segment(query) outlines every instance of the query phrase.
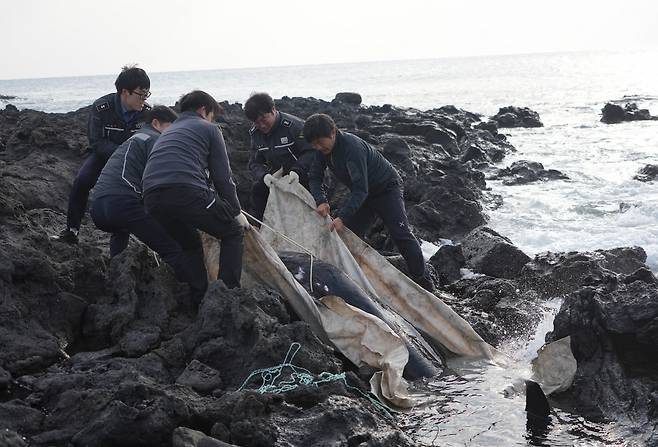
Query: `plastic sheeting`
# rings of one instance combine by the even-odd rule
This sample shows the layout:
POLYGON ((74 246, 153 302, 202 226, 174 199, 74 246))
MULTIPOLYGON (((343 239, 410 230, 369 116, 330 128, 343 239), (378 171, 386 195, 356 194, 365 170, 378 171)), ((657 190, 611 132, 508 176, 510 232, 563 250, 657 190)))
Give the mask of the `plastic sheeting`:
POLYGON ((577 362, 571 350, 571 338, 568 336, 545 345, 538 350, 538 357, 532 361, 533 379, 542 385, 542 389, 546 395, 562 392, 568 389, 573 382, 577 368, 577 362))
POLYGON ((265 213, 265 222, 277 232, 265 228, 261 230, 263 236, 276 251, 300 251, 299 247, 287 242, 280 234, 290 237, 316 257, 339 268, 373 298, 396 312, 449 353, 459 356, 493 358, 494 350, 472 328, 469 324, 441 300, 438 296, 426 291, 398 270, 386 259, 346 228, 338 234, 327 229, 331 218, 322 218, 315 211, 314 201, 309 192, 295 182, 290 184, 286 177, 273 180, 265 213))

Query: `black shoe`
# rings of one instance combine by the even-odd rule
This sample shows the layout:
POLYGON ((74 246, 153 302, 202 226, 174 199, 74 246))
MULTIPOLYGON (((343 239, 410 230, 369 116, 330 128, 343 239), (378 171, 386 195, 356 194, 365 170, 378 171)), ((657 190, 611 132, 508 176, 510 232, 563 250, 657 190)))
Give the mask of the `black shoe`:
POLYGON ((78 230, 66 228, 59 233, 59 235, 51 236, 51 239, 56 240, 70 244, 78 244, 78 230))

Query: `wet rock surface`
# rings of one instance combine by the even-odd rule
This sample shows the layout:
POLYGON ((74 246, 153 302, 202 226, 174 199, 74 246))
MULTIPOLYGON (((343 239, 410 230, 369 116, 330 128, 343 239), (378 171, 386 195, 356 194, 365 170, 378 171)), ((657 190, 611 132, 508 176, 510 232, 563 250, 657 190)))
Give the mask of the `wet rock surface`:
POLYGON ((519 185, 533 183, 538 181, 559 180, 568 180, 568 176, 557 170, 544 168, 542 163, 525 160, 520 160, 513 163, 508 168, 498 169, 494 168, 488 179, 494 180, 497 179, 502 179, 504 185, 519 185))
POLYGON ((650 120, 658 119, 650 114, 649 110, 645 109, 639 109, 636 103, 626 103, 623 107, 617 104, 607 103, 602 110, 601 122, 608 124, 613 124, 627 121, 650 120))
POLYGON ((500 108, 497 114, 491 117, 491 120, 495 122, 500 128, 529 127, 543 127, 543 123, 541 121, 538 113, 526 107, 507 106, 507 107, 500 108))
POLYGON ((650 164, 646 165, 638 171, 638 174, 633 177, 636 180, 644 182, 648 182, 656 180, 658 177, 658 165, 650 164))
MULTIPOLYGON (((120 445, 130 446, 211 445, 261 446, 289 445, 412 446, 416 442, 401 430, 396 418, 366 398, 368 386, 344 357, 322 342, 290 310, 279 295, 267 289, 230 290, 214 282, 197 310, 188 303, 188 290, 138 242, 131 241, 128 249, 110 261, 107 235, 85 220, 78 245, 72 246, 50 240, 64 225, 68 192, 85 154, 87 108, 65 114, 49 114, 7 106, 0 114, 0 344, 0 420, 6 429, 0 436, 5 445, 57 446, 120 445), (293 361, 311 375, 284 394, 258 393, 267 379, 257 375, 248 379, 253 371, 280 366, 294 342, 301 346, 293 361), (333 379, 313 385, 323 372, 333 379)), ((481 204, 486 183, 481 167, 489 167, 514 150, 493 122, 482 122, 479 115, 450 106, 424 111, 387 105, 365 107, 352 93, 328 102, 306 97, 277 99, 278 108, 301 117, 320 112, 332 115, 340 127, 370 141, 397 167, 404 181, 406 207, 416 236, 429 241, 452 238, 456 245, 444 244, 430 263, 433 274, 450 304, 492 345, 533 329, 546 299, 568 296, 554 336, 571 332, 584 364, 578 380, 565 400, 575 405, 586 397, 592 373, 627 381, 636 394, 648 389, 653 372, 639 358, 655 351, 653 303, 655 279, 644 265, 646 254, 638 247, 583 253, 542 254, 530 259, 504 237, 481 227, 488 221, 481 204), (629 346, 628 333, 636 343, 625 357, 614 346, 629 346), (475 272, 468 278, 460 276, 464 266, 475 272), (567 312, 572 303, 583 303, 577 312, 567 312), (624 327, 609 320, 624 317, 624 327), (623 368, 632 365, 633 379, 623 368), (605 301, 605 316, 597 309, 605 301), (606 345, 592 350, 594 341, 606 345)), ((217 119, 223 130, 243 207, 249 210, 249 126, 239 104, 223 103, 224 113, 217 119)), ((376 222, 365 240, 385 254, 396 250, 381 222, 376 222)), ((619 398, 605 380, 597 385, 603 411, 619 398)), ((331 206, 338 207, 347 190, 331 181, 331 206)), ((645 421, 656 421, 650 398, 644 407, 645 421)), ((290 379, 290 371, 282 371, 282 379, 290 379)))
POLYGON ((654 445, 657 440, 655 433, 658 389, 657 361, 658 323, 658 291, 656 278, 647 268, 627 275, 619 275, 615 281, 580 288, 566 298, 555 320, 555 328, 551 340, 571 335, 571 347, 578 364, 573 387, 555 398, 567 401, 580 413, 592 418, 607 420, 629 419, 646 429, 653 440, 646 445, 654 445))

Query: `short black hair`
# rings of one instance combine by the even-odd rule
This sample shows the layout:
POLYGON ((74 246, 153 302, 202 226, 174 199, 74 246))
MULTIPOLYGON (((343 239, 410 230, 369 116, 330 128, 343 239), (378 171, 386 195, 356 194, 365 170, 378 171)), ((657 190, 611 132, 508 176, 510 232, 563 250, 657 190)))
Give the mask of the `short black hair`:
POLYGON ((142 88, 147 90, 150 89, 150 79, 144 70, 134 65, 128 65, 123 67, 121 72, 116 79, 115 84, 118 94, 124 89, 132 91, 138 88, 142 88))
POLYGON ((145 122, 150 123, 153 119, 157 119, 161 123, 173 123, 178 117, 177 113, 169 107, 162 105, 156 105, 149 111, 145 115, 145 122))
POLYGON ((329 115, 323 114, 313 114, 305 121, 303 130, 304 136, 307 142, 312 142, 320 138, 326 137, 330 137, 332 132, 337 129, 335 122, 329 115))
POLYGON ((244 108, 245 114, 250 121, 256 121, 261 114, 271 112, 275 105, 273 99, 269 94, 262 92, 252 93, 245 103, 244 108))
POLYGON ((180 100, 180 108, 181 112, 191 111, 195 111, 202 107, 205 107, 207 113, 212 112, 216 115, 220 113, 222 109, 214 98, 209 94, 200 90, 194 90, 182 96, 180 100))

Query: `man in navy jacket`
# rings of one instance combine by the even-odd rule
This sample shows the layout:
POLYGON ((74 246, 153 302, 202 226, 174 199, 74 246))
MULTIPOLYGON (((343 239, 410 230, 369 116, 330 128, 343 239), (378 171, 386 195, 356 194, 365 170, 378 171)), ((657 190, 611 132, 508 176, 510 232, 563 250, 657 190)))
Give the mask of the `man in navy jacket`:
POLYGON ((324 114, 314 114, 307 119, 304 126, 304 136, 317 151, 309 173, 309 182, 310 190, 316 201, 318 213, 322 216, 328 216, 331 210, 325 192, 323 182, 325 170, 329 168, 337 178, 349 188, 351 193, 346 202, 341 205, 338 215, 333 219, 330 229, 340 231, 345 225, 361 238, 376 216, 380 217, 388 229, 395 243, 406 262, 410 277, 417 283, 431 292, 434 288, 430 279, 419 242, 410 230, 404 204, 401 178, 392 165, 376 150, 362 139, 349 133, 339 131, 331 117, 324 114))
POLYGON ((251 95, 244 105, 245 116, 255 124, 250 130, 251 144, 251 154, 249 166, 253 181, 252 190, 252 200, 254 217, 262 221, 269 194, 269 189, 264 182, 265 175, 272 174, 281 168, 284 175, 294 172, 297 176, 300 184, 308 189, 308 171, 314 156, 313 148, 305 139, 303 133, 304 121, 297 117, 277 110, 273 100, 268 93, 256 93, 251 95))
POLYGON ((116 148, 134 134, 143 124, 143 113, 151 109, 145 102, 150 95, 150 80, 145 71, 135 66, 125 66, 115 81, 116 93, 111 93, 96 100, 92 105, 88 121, 88 128, 87 132, 90 153, 84 162, 73 183, 69 198, 67 214, 67 226, 54 239, 73 244, 77 243, 80 226, 86 210, 89 193, 94 186, 105 164, 116 148))

